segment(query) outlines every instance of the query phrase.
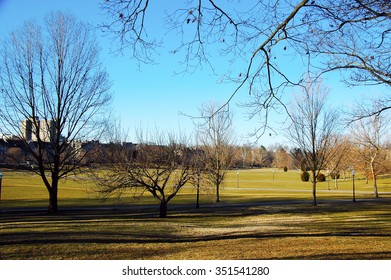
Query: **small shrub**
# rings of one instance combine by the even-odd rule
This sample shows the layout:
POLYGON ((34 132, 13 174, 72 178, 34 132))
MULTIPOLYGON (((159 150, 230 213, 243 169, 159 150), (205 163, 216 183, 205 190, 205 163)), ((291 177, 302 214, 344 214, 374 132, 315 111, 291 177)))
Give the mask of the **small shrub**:
POLYGON ((326 176, 324 175, 325 174, 319 173, 317 177, 317 181, 320 182, 325 182, 326 180, 326 176))
POLYGON ((300 176, 301 176, 301 180, 304 182, 308 182, 310 178, 310 175, 308 171, 303 171, 300 176))
POLYGON ((283 170, 285 171, 283 172, 287 172, 288 170, 289 169, 285 166, 283 170))

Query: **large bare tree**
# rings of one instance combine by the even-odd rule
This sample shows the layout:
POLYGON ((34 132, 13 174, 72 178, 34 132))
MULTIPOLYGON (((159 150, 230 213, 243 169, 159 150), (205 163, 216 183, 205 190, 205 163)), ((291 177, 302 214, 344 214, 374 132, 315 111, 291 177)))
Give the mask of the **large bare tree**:
POLYGON ((312 183, 313 205, 317 206, 316 190, 317 178, 321 170, 325 168, 327 164, 334 156, 332 148, 336 145, 337 141, 338 121, 339 121, 337 111, 328 107, 326 103, 328 90, 322 86, 320 82, 311 82, 307 81, 307 86, 303 89, 302 94, 298 96, 290 111, 291 124, 288 129, 289 137, 294 145, 298 147, 302 152, 307 165, 312 173, 312 183))
MULTIPOLYGON (((159 15, 167 29, 175 33, 177 40, 172 53, 183 58, 184 71, 191 72, 198 68, 208 66, 215 70, 222 61, 217 59, 223 56, 230 63, 225 66, 227 80, 237 82, 232 91, 232 97, 243 89, 248 90, 253 98, 249 104, 252 108, 252 114, 261 116, 267 122, 271 110, 286 107, 285 92, 287 86, 305 86, 306 75, 321 76, 330 72, 340 72, 345 83, 349 85, 383 84, 387 89, 391 84, 391 54, 391 3, 387 0, 300 0, 266 1, 262 0, 238 1, 195 0, 172 3, 159 15), (285 63, 294 57, 301 59, 295 62, 296 68, 301 70, 291 71, 291 64, 285 63)), ((102 3, 102 9, 107 15, 107 21, 102 28, 118 39, 121 48, 130 49, 134 57, 143 62, 151 62, 154 53, 158 52, 164 38, 152 30, 151 22, 159 18, 157 1, 145 0, 112 0, 102 3)), ((380 111, 391 107, 390 99, 386 97, 378 100, 382 105, 380 111)), ((377 113, 376 109, 370 109, 365 115, 377 113)))
POLYGON ((2 105, 0 111, 1 133, 16 136, 23 144, 23 149, 27 150, 38 166, 38 171, 49 194, 49 204, 48 211, 53 214, 58 208, 57 200, 60 180, 71 174, 77 173, 81 165, 82 159, 79 148, 74 145, 77 140, 97 140, 100 134, 100 120, 103 113, 110 101, 110 84, 107 73, 102 67, 99 61, 99 48, 95 38, 86 24, 79 22, 70 15, 62 13, 53 13, 48 16, 42 26, 33 21, 28 21, 19 30, 13 31, 2 44, 0 56, 0 101, 2 105))
POLYGON ((207 180, 216 189, 216 202, 220 202, 220 191, 226 174, 234 159, 234 144, 232 122, 233 117, 231 112, 228 110, 219 110, 219 106, 213 103, 209 103, 208 105, 203 105, 200 109, 200 117, 195 124, 197 133, 198 140, 204 151, 205 156, 207 180))
POLYGON ((328 175, 333 179, 334 179, 334 183, 335 189, 338 189, 338 180, 342 171, 345 179, 347 169, 348 170, 353 170, 354 166, 351 156, 352 149, 353 143, 346 138, 340 136, 336 139, 334 147, 330 147, 332 156, 328 161, 327 164, 328 175))
POLYGON ((379 195, 377 183, 377 177, 388 169, 388 149, 387 144, 389 135, 387 134, 388 126, 386 119, 383 117, 378 115, 359 120, 353 123, 351 130, 353 141, 355 145, 355 151, 357 156, 356 160, 360 161, 364 163, 364 172, 368 171, 373 180, 374 197, 378 197, 379 195))
POLYGON ((131 195, 138 198, 147 193, 151 194, 159 204, 159 217, 164 218, 167 216, 168 208, 168 204, 192 177, 193 163, 193 150, 188 147, 183 139, 179 139, 172 134, 157 132, 149 141, 143 138, 138 138, 137 150, 130 149, 120 141, 112 142, 105 154, 106 162, 101 168, 92 170, 93 177, 99 188, 99 192, 106 197, 115 195, 120 196, 132 194, 131 195))

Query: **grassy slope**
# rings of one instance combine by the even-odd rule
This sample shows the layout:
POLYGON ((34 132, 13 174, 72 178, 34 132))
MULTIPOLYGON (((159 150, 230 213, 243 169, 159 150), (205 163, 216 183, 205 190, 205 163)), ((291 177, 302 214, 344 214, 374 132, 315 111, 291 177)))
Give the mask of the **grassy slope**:
MULTIPOLYGON (((298 172, 277 172, 273 183, 271 170, 240 171, 238 189, 236 171, 230 173, 223 191, 223 203, 214 206, 210 197, 203 196, 204 205, 198 210, 190 205, 181 205, 194 201, 194 191, 190 188, 184 189, 170 208, 168 219, 156 219, 156 207, 143 206, 153 200, 147 197, 132 207, 109 210, 66 210, 55 216, 49 216, 39 211, 8 212, 0 213, 0 259, 341 259, 366 259, 391 258, 391 202, 389 198, 378 200, 371 199, 371 187, 365 184, 365 180, 357 180, 357 187, 360 199, 357 204, 350 201, 351 181, 341 182, 338 190, 328 191, 328 183, 320 183, 319 188, 320 206, 315 208, 310 205, 310 184, 297 181, 298 172), (282 199, 287 199, 288 203, 274 203, 282 199), (230 202, 248 203, 232 206, 230 202)), ((25 173, 19 174, 5 172, 2 208, 26 206, 46 206, 46 194, 37 177, 25 173)), ((60 189, 60 206, 76 206, 103 205, 101 200, 94 199, 88 187, 68 180, 60 189)), ((389 178, 380 180, 380 192, 390 192, 389 178)))

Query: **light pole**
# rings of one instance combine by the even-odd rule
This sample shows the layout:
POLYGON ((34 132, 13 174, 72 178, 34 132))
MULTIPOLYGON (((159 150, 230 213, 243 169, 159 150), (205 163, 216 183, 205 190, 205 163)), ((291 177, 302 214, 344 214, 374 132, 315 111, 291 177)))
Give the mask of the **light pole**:
POLYGON ((327 170, 328 178, 327 182, 328 180, 328 189, 330 192, 330 170, 327 170))
POLYGON ((353 202, 356 202, 355 195, 355 171, 353 168, 352 172, 352 176, 353 190, 353 202))
POLYGON ((2 198, 1 194, 2 192, 2 179, 4 175, 1 173, 0 174, 0 202, 2 198))
POLYGON ((239 188, 239 171, 237 171, 237 188, 239 188))
POLYGON ((275 180, 275 175, 276 169, 274 169, 273 172, 273 183, 275 180))

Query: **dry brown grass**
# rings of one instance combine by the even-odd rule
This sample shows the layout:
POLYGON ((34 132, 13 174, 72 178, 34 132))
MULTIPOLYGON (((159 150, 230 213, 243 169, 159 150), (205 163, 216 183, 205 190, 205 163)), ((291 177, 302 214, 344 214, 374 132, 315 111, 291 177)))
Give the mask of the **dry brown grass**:
POLYGON ((364 201, 353 204, 349 201, 339 201, 325 202, 315 208, 306 203, 258 204, 228 205, 204 207, 198 210, 184 206, 173 208, 168 219, 155 219, 155 208, 140 208, 73 211, 62 212, 55 216, 48 216, 42 212, 9 212, 0 214, 0 259, 179 259, 391 259, 391 200, 385 199, 364 201))

